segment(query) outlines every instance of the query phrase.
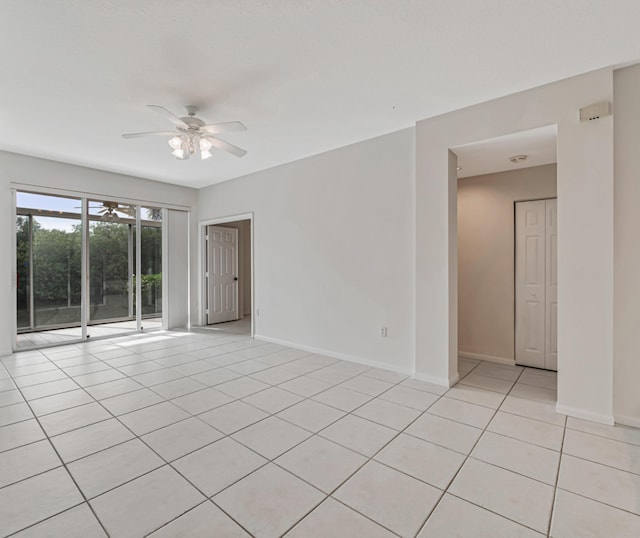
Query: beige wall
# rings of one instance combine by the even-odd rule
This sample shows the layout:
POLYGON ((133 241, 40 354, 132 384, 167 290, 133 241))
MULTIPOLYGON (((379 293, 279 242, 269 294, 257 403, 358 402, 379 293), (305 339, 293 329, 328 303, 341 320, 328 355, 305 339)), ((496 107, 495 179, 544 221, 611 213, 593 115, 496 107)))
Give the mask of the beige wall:
POLYGON ((472 177, 458 180, 458 348, 460 354, 480 355, 489 358, 510 361, 514 360, 514 202, 518 201, 556 197, 556 164, 472 177))

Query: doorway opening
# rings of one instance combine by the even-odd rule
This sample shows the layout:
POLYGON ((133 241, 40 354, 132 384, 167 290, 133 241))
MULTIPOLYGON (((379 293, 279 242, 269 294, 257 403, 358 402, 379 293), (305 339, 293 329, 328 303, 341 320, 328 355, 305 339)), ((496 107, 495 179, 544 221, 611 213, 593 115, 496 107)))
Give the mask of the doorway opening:
MULTIPOLYGON (((457 157, 458 181, 457 201, 458 273, 458 328, 459 374, 462 378, 484 361, 480 371, 474 370, 474 375, 491 372, 512 379, 506 370, 521 371, 518 365, 549 369, 548 373, 541 370, 523 377, 548 392, 549 400, 555 400, 555 360, 531 362, 526 359, 527 351, 536 345, 542 355, 554 355, 558 336, 553 328, 556 323, 557 287, 556 273, 546 261, 555 262, 556 235, 555 231, 556 165, 556 126, 552 125, 477 142, 450 149, 457 157), (529 223, 537 222, 537 235, 518 230, 519 226, 525 230, 529 207, 529 223), (538 289, 533 291, 533 279, 538 279, 538 289), (532 206, 536 208, 537 221, 531 211, 532 206), (545 199, 554 199, 547 208, 545 199), (553 225, 547 225, 547 219, 552 219, 553 225)), ((487 387, 504 384, 487 381, 487 387)), ((480 385, 486 381, 479 378, 480 385)))
POLYGON ((209 329, 254 336, 253 303, 253 222, 252 213, 219 219, 209 220, 201 223, 202 247, 202 299, 201 326, 209 329))

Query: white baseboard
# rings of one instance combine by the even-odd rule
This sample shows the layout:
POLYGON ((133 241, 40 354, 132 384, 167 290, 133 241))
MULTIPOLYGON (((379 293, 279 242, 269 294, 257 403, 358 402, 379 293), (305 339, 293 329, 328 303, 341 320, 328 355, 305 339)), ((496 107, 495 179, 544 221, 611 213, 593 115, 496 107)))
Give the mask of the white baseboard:
POLYGON ((635 428, 640 428, 640 418, 636 417, 621 415, 615 415, 614 418, 616 424, 634 427, 635 428))
POLYGON ((457 372, 453 378, 449 379, 441 377, 433 376, 422 374, 415 373, 413 377, 417 380, 422 381, 444 387, 448 388, 452 387, 457 384, 460 378, 457 372))
POLYGON ((359 357, 329 350, 322 348, 313 347, 263 335, 254 334, 254 339, 277 344, 305 351, 355 363, 391 371, 409 376, 413 375, 413 371, 409 368, 397 368, 383 362, 366 359, 359 357))
POLYGON ((599 423, 609 425, 614 425, 614 417, 611 415, 606 415, 598 413, 594 413, 570 406, 562 405, 558 403, 556 406, 556 412, 562 414, 581 419, 599 423))
POLYGON ((513 359, 488 355, 469 352, 463 351, 459 351, 457 355, 461 358, 465 358, 469 359, 480 360, 502 364, 511 366, 515 366, 515 360, 513 359))

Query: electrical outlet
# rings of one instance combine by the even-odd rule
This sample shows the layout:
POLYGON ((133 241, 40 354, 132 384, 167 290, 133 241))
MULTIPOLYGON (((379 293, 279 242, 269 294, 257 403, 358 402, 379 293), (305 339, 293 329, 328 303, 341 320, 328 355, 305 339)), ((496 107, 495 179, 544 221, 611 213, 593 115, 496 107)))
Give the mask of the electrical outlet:
POLYGON ((382 326, 380 330, 380 336, 383 337, 387 337, 387 328, 386 326, 382 326))
POLYGON ((260 309, 258 308, 256 308, 256 317, 259 317, 260 315, 260 309))

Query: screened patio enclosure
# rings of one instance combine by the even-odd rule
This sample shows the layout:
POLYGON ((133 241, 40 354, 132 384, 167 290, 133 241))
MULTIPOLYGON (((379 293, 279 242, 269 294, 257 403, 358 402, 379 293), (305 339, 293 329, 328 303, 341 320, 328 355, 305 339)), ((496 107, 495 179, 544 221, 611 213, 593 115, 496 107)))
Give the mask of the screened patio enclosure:
POLYGON ((16 294, 17 348, 35 347, 152 328, 160 328, 162 315, 162 209, 110 201, 56 196, 18 191, 16 195, 16 294))

